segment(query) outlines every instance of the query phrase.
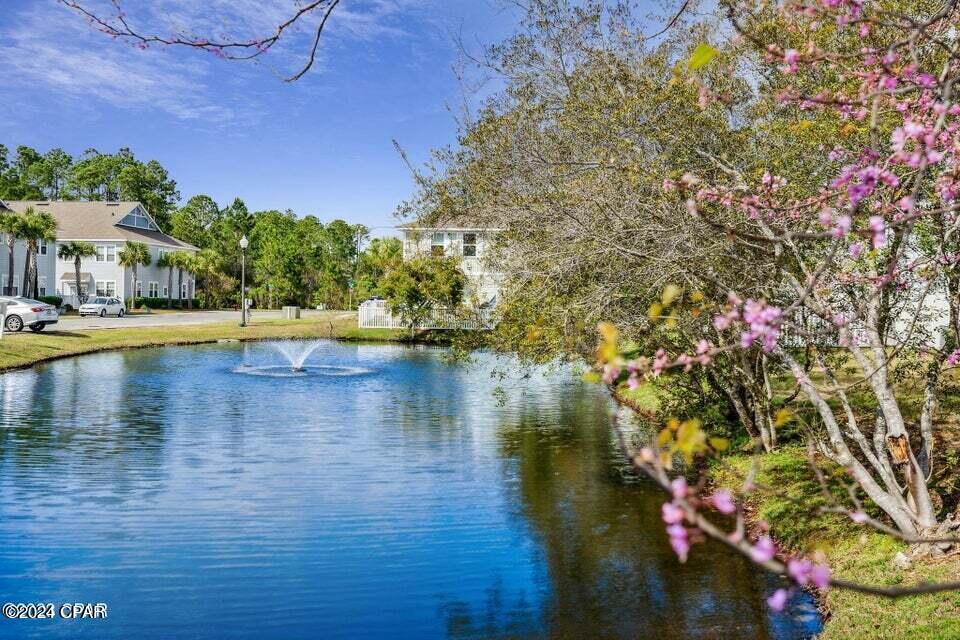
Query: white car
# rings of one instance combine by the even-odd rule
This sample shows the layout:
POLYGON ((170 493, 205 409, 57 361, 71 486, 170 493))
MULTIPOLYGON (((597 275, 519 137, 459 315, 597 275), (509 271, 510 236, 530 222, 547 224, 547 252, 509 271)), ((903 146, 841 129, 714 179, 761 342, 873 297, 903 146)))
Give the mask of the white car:
POLYGON ((102 317, 109 315, 115 315, 118 317, 123 317, 125 313, 125 307, 123 303, 119 298, 98 296, 89 300, 80 306, 78 311, 81 317, 90 315, 94 315, 102 317))
POLYGON ((6 330, 16 332, 21 331, 25 325, 35 332, 41 331, 48 325, 58 323, 59 314, 55 306, 25 297, 0 297, 0 302, 7 302, 7 307, 4 322, 6 330))

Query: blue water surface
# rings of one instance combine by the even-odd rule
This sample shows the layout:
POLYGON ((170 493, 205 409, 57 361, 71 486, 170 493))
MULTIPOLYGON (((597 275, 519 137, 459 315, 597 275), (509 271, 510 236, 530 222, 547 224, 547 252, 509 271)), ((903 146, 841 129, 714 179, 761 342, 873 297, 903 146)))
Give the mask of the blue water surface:
POLYGON ((659 512, 662 496, 627 470, 611 429, 611 403, 601 389, 581 382, 567 370, 522 372, 509 361, 478 354, 472 364, 451 364, 442 350, 385 345, 351 345, 325 342, 309 357, 309 365, 346 369, 307 369, 297 376, 250 375, 287 362, 271 343, 214 345, 105 353, 64 360, 0 376, 0 598, 5 602, 105 602, 107 620, 0 620, 0 638, 168 639, 173 638, 337 639, 396 638, 750 638, 807 639, 821 624, 809 596, 798 594, 784 613, 770 613, 763 600, 778 584, 723 548, 698 545, 690 562, 681 566, 667 545, 659 512))

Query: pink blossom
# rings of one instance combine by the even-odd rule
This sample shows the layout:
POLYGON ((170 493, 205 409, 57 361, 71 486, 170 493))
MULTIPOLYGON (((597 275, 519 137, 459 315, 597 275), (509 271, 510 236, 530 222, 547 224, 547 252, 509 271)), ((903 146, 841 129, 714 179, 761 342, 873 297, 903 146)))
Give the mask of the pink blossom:
POLYGON ((655 377, 660 374, 669 366, 670 362, 669 358, 664 349, 660 348, 655 354, 655 358, 652 365, 652 370, 655 377))
POLYGON ((850 245, 849 249, 849 253, 851 257, 855 259, 859 258, 864 248, 862 243, 858 242, 850 245))
POLYGON ((831 569, 826 565, 818 564, 813 566, 810 573, 810 580, 819 590, 825 590, 830 587, 831 569))
POLYGON ((685 516, 683 509, 672 502, 662 504, 662 519, 667 524, 677 524, 682 522, 685 516))
POLYGON ((682 500, 688 495, 689 489, 686 479, 682 477, 678 477, 671 481, 671 491, 672 495, 675 500, 682 500))
POLYGON ((715 492, 711 497, 711 501, 714 507, 720 512, 728 515, 734 513, 736 509, 732 494, 727 490, 722 489, 715 492))
POLYGON ((779 588, 767 599, 767 603, 771 610, 778 612, 783 610, 787 602, 789 595, 787 589, 779 588))
POLYGON ((673 550, 677 555, 680 562, 682 563, 686 561, 689 553, 690 545, 689 537, 685 528, 681 525, 671 525, 668 530, 670 544, 673 550))
POLYGON ((813 565, 811 561, 804 559, 791 559, 788 563, 787 569, 790 576, 798 585, 805 586, 810 580, 813 565))
POLYGON ((948 357, 946 361, 949 366, 957 366, 960 362, 960 349, 956 349, 948 357))
POLYGON ((763 536, 757 541, 751 549, 750 554, 754 562, 761 563, 767 562, 773 559, 776 553, 776 547, 769 536, 763 536))
POLYGON ((886 224, 884 220, 881 216, 871 216, 869 220, 869 226, 872 236, 872 244, 875 249, 882 248, 886 243, 886 224))

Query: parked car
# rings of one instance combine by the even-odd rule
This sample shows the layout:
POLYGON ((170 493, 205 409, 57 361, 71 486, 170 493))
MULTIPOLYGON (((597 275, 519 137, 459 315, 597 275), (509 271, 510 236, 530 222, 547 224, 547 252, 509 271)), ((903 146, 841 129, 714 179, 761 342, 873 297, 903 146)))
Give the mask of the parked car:
POLYGON ((119 298, 98 296, 89 300, 78 308, 80 317, 94 315, 102 317, 109 315, 115 315, 118 317, 123 317, 125 313, 125 305, 119 298))
POLYGON ((52 305, 28 298, 22 297, 0 297, 0 302, 7 302, 6 316, 4 320, 6 330, 17 332, 22 330, 25 325, 35 332, 41 331, 48 325, 58 323, 59 314, 56 308, 52 305))

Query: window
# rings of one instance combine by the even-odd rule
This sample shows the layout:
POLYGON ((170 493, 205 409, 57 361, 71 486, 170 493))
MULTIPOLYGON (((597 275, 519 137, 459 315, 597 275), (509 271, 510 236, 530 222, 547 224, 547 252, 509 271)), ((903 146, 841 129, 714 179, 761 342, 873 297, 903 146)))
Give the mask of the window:
POLYGON ((48 249, 46 240, 41 239, 39 243, 38 252, 39 250, 39 255, 47 255, 48 249))
POLYGON ((97 262, 116 262, 116 246, 112 245, 101 245, 96 247, 97 254, 96 259, 97 262))
POLYGON ((169 291, 168 286, 164 285, 162 289, 162 297, 166 298, 169 297, 169 291))
POLYGON ((477 233, 463 233, 463 256, 468 257, 475 257, 477 254, 477 233))
POLYGON ((150 281, 148 288, 148 297, 155 298, 159 297, 159 283, 154 281, 150 281))
POLYGON ((46 289, 47 291, 46 284, 46 277, 38 277, 38 292, 40 296, 47 296, 46 289))
POLYGON ((141 208, 135 209, 121 220, 120 224, 133 227, 153 230, 157 230, 156 224, 155 226, 143 211, 141 208))
POLYGON ((142 281, 138 280, 137 279, 136 286, 136 291, 135 293, 136 297, 142 297, 142 281))
POLYGON ((444 256, 444 233, 433 233, 431 241, 431 254, 435 256, 444 256))
POLYGON ((5 273, 0 280, 2 284, 3 295, 10 296, 15 296, 19 295, 19 276, 14 276, 14 281, 12 289, 7 286, 8 282, 8 277, 5 273))
POLYGON ((189 286, 188 282, 184 282, 181 286, 181 299, 185 299, 189 297, 189 286))
MULTIPOLYGON (((64 283, 63 289, 63 293, 67 295, 76 296, 76 284, 72 282, 70 283, 64 283)), ((85 296, 88 294, 88 284, 84 282, 81 282, 81 294, 85 296)))
POLYGON ((116 281, 96 281, 96 296, 116 296, 116 281))

